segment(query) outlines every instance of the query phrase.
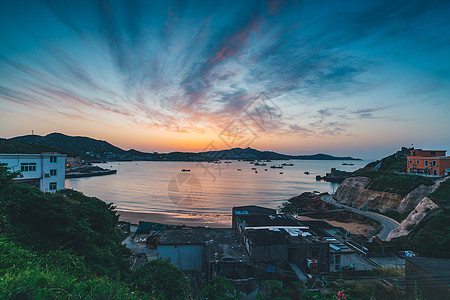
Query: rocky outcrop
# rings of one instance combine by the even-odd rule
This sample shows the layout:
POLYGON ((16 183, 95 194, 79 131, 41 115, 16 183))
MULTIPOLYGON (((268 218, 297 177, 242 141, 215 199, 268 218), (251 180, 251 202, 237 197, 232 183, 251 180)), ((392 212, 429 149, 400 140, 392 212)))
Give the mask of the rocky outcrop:
POLYGON ((401 213, 408 212, 409 212, 416 207, 419 203, 426 195, 432 191, 432 187, 423 185, 420 185, 420 186, 405 196, 401 202, 397 210, 401 213))
POLYGON ((408 235, 409 233, 414 227, 417 224, 426 216, 429 211, 439 207, 432 200, 427 197, 424 197, 408 216, 405 220, 403 220, 399 226, 395 230, 391 231, 386 240, 389 241, 392 239, 397 238, 408 235))
POLYGON ((369 181, 369 178, 360 176, 358 177, 351 177, 347 178, 340 184, 333 197, 337 202, 351 206, 355 203, 359 196, 364 190, 364 188, 369 181))
POLYGON ((424 185, 420 186, 408 194, 404 197, 399 194, 387 192, 375 191, 364 188, 369 181, 369 178, 360 176, 361 177, 349 177, 340 185, 334 195, 334 199, 338 202, 344 204, 358 208, 366 207, 369 209, 378 210, 383 213, 390 210, 396 210, 401 213, 408 212, 412 210, 426 195, 432 191, 432 188, 424 185))
POLYGON ((379 210, 381 212, 398 208, 403 199, 402 195, 386 192, 376 191, 365 189, 366 184, 369 182, 369 178, 360 176, 361 177, 350 177, 344 180, 338 188, 333 197, 337 202, 358 208, 365 207, 369 209, 379 210))

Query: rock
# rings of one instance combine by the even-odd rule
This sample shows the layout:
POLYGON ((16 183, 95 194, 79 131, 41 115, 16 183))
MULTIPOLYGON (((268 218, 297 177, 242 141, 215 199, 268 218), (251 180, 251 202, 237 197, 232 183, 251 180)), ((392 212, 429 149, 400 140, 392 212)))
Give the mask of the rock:
POLYGON ((421 200, 429 193, 430 193, 432 189, 430 186, 420 185, 420 186, 405 196, 401 202, 398 208, 398 212, 402 213, 411 211, 414 207, 416 207, 421 200))
POLYGON ((352 206, 364 189, 364 188, 369 181, 369 178, 360 176, 358 177, 351 177, 347 178, 340 184, 335 193, 333 197, 337 202, 348 205, 352 206))
POLYGON ((339 186, 333 197, 337 202, 358 208, 365 207, 383 212, 394 209, 397 209, 402 201, 403 197, 401 195, 392 193, 369 190, 364 188, 369 181, 369 178, 360 176, 361 177, 350 177, 344 180, 339 186))
POLYGON ((415 208, 408 216, 405 220, 404 219, 397 228, 390 232, 386 240, 389 241, 392 239, 397 238, 408 235, 414 226, 413 225, 417 224, 426 216, 429 211, 438 207, 432 200, 427 197, 424 197, 415 208))

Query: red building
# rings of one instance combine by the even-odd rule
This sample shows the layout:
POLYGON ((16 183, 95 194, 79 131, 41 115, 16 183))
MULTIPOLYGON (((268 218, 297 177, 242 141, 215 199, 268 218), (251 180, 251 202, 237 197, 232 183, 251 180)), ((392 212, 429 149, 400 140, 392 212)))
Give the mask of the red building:
POLYGON ((446 150, 432 150, 412 149, 407 157, 407 172, 410 174, 433 175, 434 176, 447 176, 450 168, 450 157, 446 157, 446 150))

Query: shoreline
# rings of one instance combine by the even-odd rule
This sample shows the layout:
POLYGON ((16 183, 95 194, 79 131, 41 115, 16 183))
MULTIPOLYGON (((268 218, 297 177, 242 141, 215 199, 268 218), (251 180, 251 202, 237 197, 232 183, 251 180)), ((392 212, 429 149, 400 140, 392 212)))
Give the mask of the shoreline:
MULTIPOLYGON (((119 221, 124 221, 129 222, 134 225, 138 225, 140 221, 150 222, 168 225, 182 225, 192 227, 228 228, 231 228, 232 215, 208 214, 199 214, 193 213, 189 214, 173 213, 145 212, 136 212, 116 210, 119 217, 119 221)), ((341 227, 353 234, 365 234, 373 228, 369 225, 356 222, 341 222, 325 219, 318 219, 302 216, 298 220, 324 221, 335 227, 341 227)))
POLYGON ((119 217, 119 221, 125 221, 137 225, 141 221, 151 222, 168 225, 182 225, 198 227, 225 228, 231 228, 231 215, 209 214, 199 214, 191 213, 193 214, 170 213, 146 212, 136 212, 116 210, 119 217))

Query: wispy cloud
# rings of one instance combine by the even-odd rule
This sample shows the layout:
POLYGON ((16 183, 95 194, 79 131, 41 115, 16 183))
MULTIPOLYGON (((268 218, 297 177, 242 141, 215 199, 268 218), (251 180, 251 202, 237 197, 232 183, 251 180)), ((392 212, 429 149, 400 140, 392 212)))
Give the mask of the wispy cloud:
MULTIPOLYGON (((240 118, 253 126, 253 130, 270 135, 331 136, 349 134, 351 123, 363 119, 402 120, 401 116, 393 116, 392 105, 365 103, 363 91, 384 88, 375 80, 379 77, 380 59, 361 54, 386 47, 386 43, 415 45, 410 51, 428 51, 449 45, 448 35, 437 35, 428 30, 437 26, 448 29, 448 21, 432 17, 441 10, 448 10, 449 4, 443 1, 428 2, 416 1, 385 2, 377 4, 331 4, 318 11, 314 4, 279 1, 212 2, 196 1, 149 2, 145 1, 82 1, 76 4, 49 0, 42 3, 44 8, 35 19, 49 22, 34 35, 33 42, 29 42, 39 55, 19 54, 12 56, 0 52, 0 96, 2 100, 46 110, 51 110, 72 119, 84 119, 105 114, 123 117, 142 127, 161 128, 171 131, 190 132, 220 131, 233 119, 240 118), (348 95, 361 95, 362 103, 354 103, 348 107, 366 107, 361 109, 339 107, 332 101, 348 95), (279 104, 281 111, 265 104, 250 109, 249 105, 262 94, 279 104), (264 128, 252 121, 252 114, 259 109, 267 111, 272 117, 264 123, 264 128), (308 115, 295 118, 302 110, 309 110, 308 115), (414 41, 415 36, 427 45, 419 45, 414 41), (47 34, 43 28, 56 28, 47 34), (418 22, 425 27, 421 30, 417 30, 418 22)), ((26 32, 33 25, 31 19, 29 24, 23 24, 16 30, 26 32)), ((440 72, 435 76, 442 77, 449 72, 440 72)), ((428 95, 429 91, 424 87, 421 91, 428 95)), ((441 83, 437 88, 446 89, 441 83)))

